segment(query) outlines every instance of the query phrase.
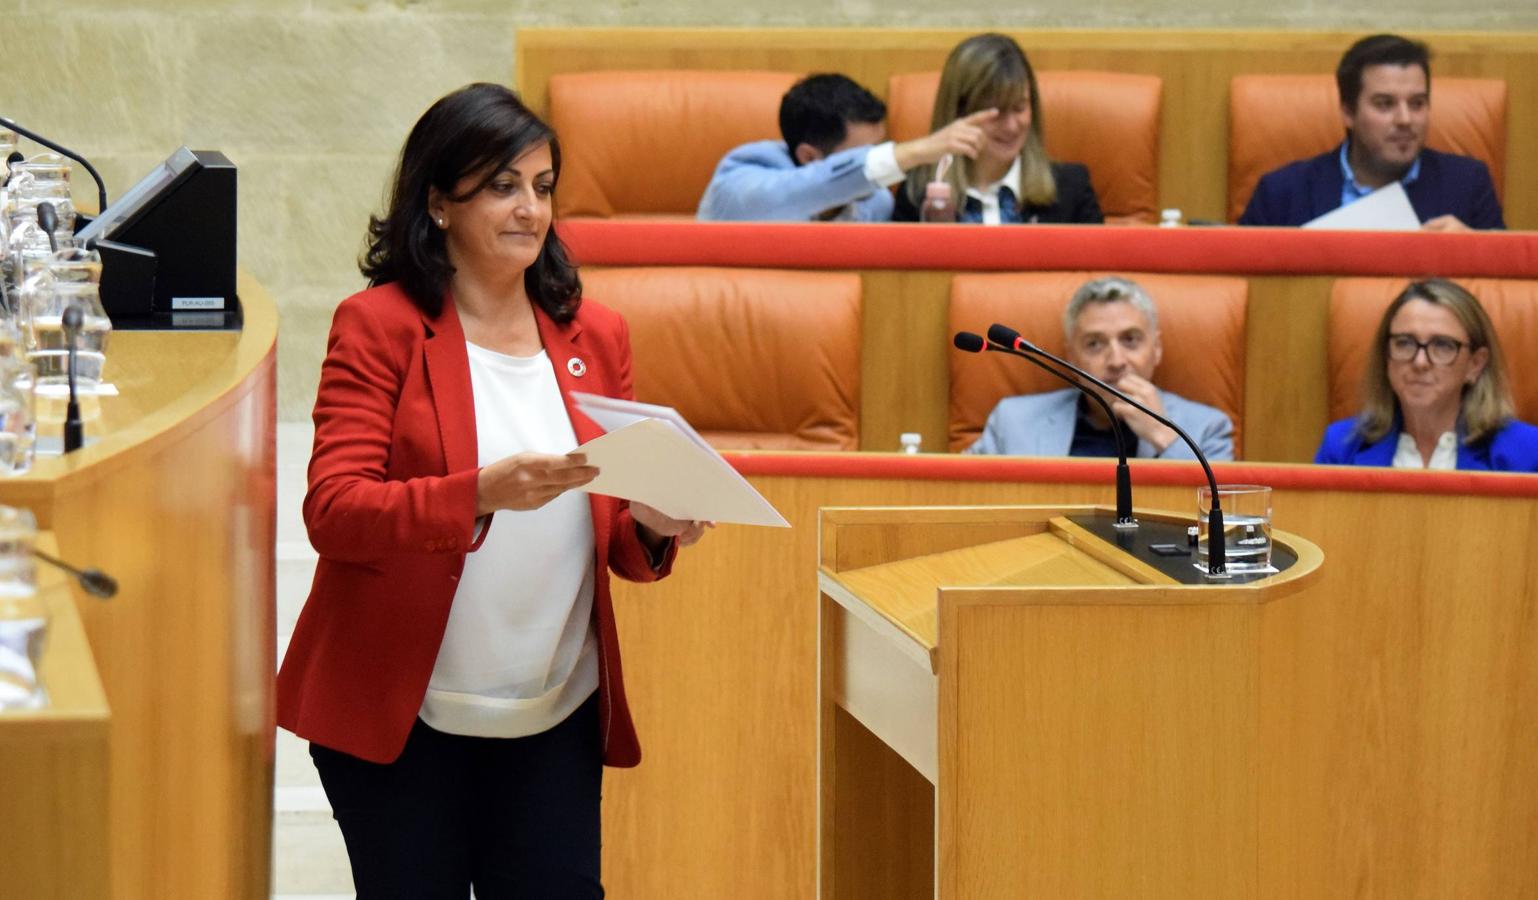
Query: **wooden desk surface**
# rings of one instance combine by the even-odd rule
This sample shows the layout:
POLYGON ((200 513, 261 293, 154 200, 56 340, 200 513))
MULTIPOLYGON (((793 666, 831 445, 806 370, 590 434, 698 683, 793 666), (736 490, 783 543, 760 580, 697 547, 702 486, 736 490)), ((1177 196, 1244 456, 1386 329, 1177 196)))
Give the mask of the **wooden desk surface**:
MULTIPOLYGON (((44 708, 28 710, 0 710, 0 743, 37 740, 56 740, 82 734, 104 735, 110 712, 88 641, 71 592, 71 582, 64 574, 38 561, 37 596, 48 618, 45 641, 39 674, 48 696, 48 704, 44 708)), ((57 548, 52 535, 45 532, 39 535, 38 548, 55 555, 57 548)))

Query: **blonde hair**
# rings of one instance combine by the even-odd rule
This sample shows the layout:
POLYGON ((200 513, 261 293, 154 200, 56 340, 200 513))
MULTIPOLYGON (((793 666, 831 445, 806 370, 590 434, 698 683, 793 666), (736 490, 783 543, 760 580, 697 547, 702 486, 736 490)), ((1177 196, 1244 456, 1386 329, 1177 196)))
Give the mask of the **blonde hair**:
MULTIPOLYGON (((931 131, 936 131, 960 117, 993 107, 1005 112, 1026 95, 1029 99, 1031 122, 1021 153, 1021 206, 1047 206, 1056 201, 1057 188, 1042 136, 1043 122, 1036 76, 1022 49, 1012 38, 994 32, 966 38, 952 50, 943 67, 931 121, 931 131)), ((959 156, 945 177, 959 206, 971 181, 972 161, 959 156)), ((934 180, 935 164, 912 169, 907 178, 906 191, 915 205, 922 205, 925 185, 934 180)))
POLYGON ((1364 407, 1358 418, 1357 432, 1367 444, 1380 440, 1392 429, 1399 414, 1399 404, 1387 376, 1387 343, 1393 318, 1404 305, 1417 299, 1444 308, 1453 314, 1468 334, 1470 354, 1482 348, 1488 348, 1488 358, 1483 370, 1473 383, 1464 387, 1460 407, 1464 444, 1476 444, 1492 436, 1514 417, 1514 405, 1505 371, 1504 357, 1492 324, 1477 298, 1458 284, 1441 278, 1412 283, 1395 298, 1383 315, 1368 353, 1363 387, 1364 407))

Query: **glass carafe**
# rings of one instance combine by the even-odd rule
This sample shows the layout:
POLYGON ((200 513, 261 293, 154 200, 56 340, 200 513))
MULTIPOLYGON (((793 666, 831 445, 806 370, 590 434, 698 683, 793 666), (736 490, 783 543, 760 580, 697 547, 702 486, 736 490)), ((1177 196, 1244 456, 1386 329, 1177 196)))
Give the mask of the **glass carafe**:
POLYGON ((72 234, 76 214, 72 198, 70 179, 71 167, 63 157, 50 153, 43 153, 16 164, 18 178, 12 189, 15 204, 19 207, 25 204, 35 205, 45 201, 53 204, 59 222, 54 232, 61 234, 72 234))
POLYGON ((29 510, 0 506, 0 709, 28 709, 46 706, 47 700, 39 674, 47 623, 46 608, 36 593, 36 565, 32 553, 37 534, 35 518, 29 510))
POLYGON ((4 270, 5 283, 8 291, 14 291, 24 284, 29 276, 42 268, 44 262, 54 251, 49 235, 37 222, 35 204, 23 204, 13 208, 5 247, 4 270))

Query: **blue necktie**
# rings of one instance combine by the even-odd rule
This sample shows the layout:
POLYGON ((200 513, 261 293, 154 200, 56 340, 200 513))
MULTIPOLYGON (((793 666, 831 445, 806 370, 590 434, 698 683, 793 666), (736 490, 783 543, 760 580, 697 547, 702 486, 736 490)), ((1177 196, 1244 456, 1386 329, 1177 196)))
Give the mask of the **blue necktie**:
MULTIPOLYGON (((1018 224, 1022 220, 1013 191, 1008 186, 1000 186, 998 196, 1001 224, 1018 224)), ((975 197, 968 195, 958 219, 959 222, 982 223, 982 203, 975 197)))

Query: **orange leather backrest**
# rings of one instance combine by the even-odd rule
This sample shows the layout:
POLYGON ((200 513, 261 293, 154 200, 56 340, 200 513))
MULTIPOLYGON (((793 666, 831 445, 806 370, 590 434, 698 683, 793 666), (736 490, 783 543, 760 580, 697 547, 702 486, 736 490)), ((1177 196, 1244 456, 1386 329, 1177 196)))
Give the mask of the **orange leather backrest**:
POLYGON ((563 154, 563 169, 557 191, 558 216, 693 215, 718 162, 730 149, 750 141, 779 138, 778 112, 782 96, 800 76, 793 73, 741 71, 604 71, 551 76, 549 87, 549 121, 559 137, 563 154))
MULTIPOLYGON (((1332 421, 1356 415, 1361 409, 1361 388, 1368 349, 1385 309, 1410 281, 1403 278, 1349 278, 1335 280, 1331 293, 1328 330, 1328 352, 1329 416, 1332 421)), ((1477 297, 1489 316, 1502 348, 1518 417, 1529 422, 1538 421, 1538 309, 1538 281, 1462 278, 1454 280, 1477 297)))
MULTIPOLYGON (((1317 155, 1339 145, 1344 137, 1337 87, 1332 75, 1243 75, 1230 81, 1229 118, 1228 218, 1237 221, 1261 176, 1290 162, 1317 155)), ((1432 81, 1432 103, 1427 145, 1436 150, 1466 155, 1482 160, 1489 168, 1498 196, 1503 195, 1506 150, 1507 84, 1501 79, 1436 78, 1432 81)))
MULTIPOLYGON (((1054 160, 1082 163, 1088 167, 1093 187, 1108 221, 1156 222, 1158 218, 1158 156, 1162 79, 1156 76, 1090 71, 1039 71, 1038 75, 1046 150, 1054 160)), ((894 74, 889 81, 888 106, 889 131, 894 140, 908 140, 929 133, 940 72, 894 74)))
MULTIPOLYGON (((1223 410, 1233 422, 1236 458, 1241 452, 1245 388, 1244 359, 1248 282, 1242 278, 1207 276, 1125 273, 1147 291, 1157 306, 1164 353, 1154 379, 1158 387, 1223 410)), ((1013 327, 1047 351, 1062 356, 1065 350, 1062 316, 1073 293, 1088 279, 1111 273, 1068 272, 959 275, 952 280, 949 314, 950 332, 965 330, 983 334, 996 321, 1013 327)), ((1057 390, 1066 385, 1026 361, 1000 353, 973 354, 951 349, 949 360, 950 388, 949 441, 954 452, 974 442, 995 405, 1006 396, 1057 390)))
POLYGON ((584 294, 618 310, 628 321, 634 360, 634 383, 637 400, 675 407, 714 447, 728 449, 855 450, 858 444, 860 313, 861 281, 857 274, 769 270, 678 267, 583 270, 584 294))

